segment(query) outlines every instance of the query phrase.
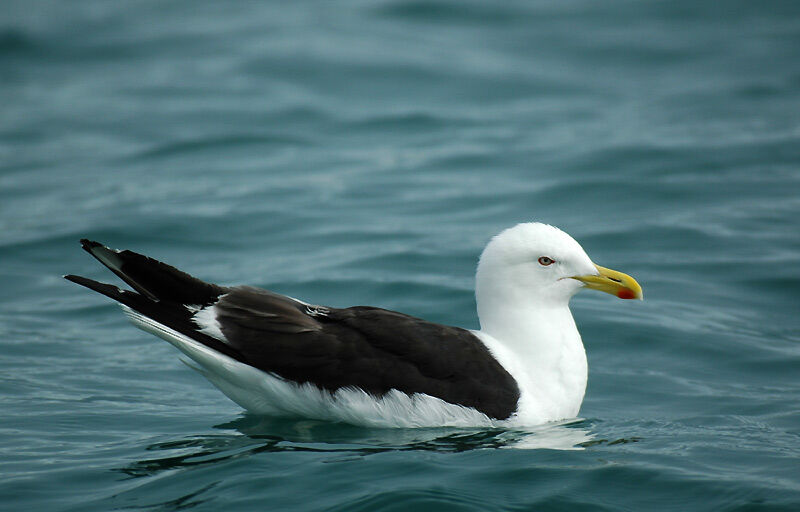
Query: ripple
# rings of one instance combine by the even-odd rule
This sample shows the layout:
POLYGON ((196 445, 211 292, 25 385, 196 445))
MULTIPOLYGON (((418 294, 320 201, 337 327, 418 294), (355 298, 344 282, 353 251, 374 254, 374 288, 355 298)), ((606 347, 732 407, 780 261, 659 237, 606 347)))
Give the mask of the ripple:
POLYGON ((190 140, 165 145, 139 153, 132 158, 137 160, 178 155, 188 153, 209 152, 253 146, 257 147, 278 146, 309 146, 309 141, 296 137, 289 137, 284 135, 276 134, 269 136, 261 136, 243 135, 190 140))
POLYGON ((489 22, 495 24, 508 24, 519 20, 519 10, 507 7, 501 8, 495 7, 491 8, 474 2, 422 1, 414 1, 403 0, 391 2, 374 10, 378 15, 387 17, 438 24, 443 23, 462 23, 479 24, 489 22))
POLYGON ((613 440, 595 439, 582 421, 573 421, 523 430, 480 429, 370 429, 310 420, 289 420, 245 415, 238 419, 215 427, 221 430, 236 430, 238 435, 224 434, 186 437, 152 444, 146 447, 147 452, 166 452, 170 455, 142 459, 115 470, 133 478, 151 476, 164 471, 216 464, 266 453, 304 452, 334 455, 336 461, 348 460, 342 456, 365 457, 388 452, 423 451, 442 453, 456 453, 475 450, 496 449, 540 449, 573 450, 604 444, 611 445, 636 442, 637 438, 613 440))
POLYGON ((741 2, 723 9, 711 2, 506 2, 415 0, 271 3, 44 1, 6 0, 0 30, 0 95, 5 101, 0 130, 0 501, 18 510, 371 510, 375 509, 574 510, 800 510, 797 307, 800 287, 798 109, 798 2, 762 4, 741 2), (486 241, 502 228, 527 219, 546 220, 574 234, 596 262, 634 274, 644 284, 646 300, 632 305, 602 294, 580 293, 571 304, 591 362, 583 413, 587 420, 526 431, 437 429, 383 431, 293 420, 235 417, 241 410, 180 362, 173 348, 131 328, 113 305, 63 282, 65 272, 113 280, 79 250, 75 240, 87 236, 158 257, 204 278, 226 284, 253 283, 320 303, 380 305, 451 325, 476 326, 473 287, 476 260, 486 241))

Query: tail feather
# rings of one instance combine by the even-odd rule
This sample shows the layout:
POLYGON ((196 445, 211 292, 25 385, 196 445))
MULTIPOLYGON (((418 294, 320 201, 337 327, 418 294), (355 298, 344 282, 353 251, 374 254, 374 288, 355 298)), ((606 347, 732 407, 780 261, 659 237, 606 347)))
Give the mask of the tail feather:
POLYGON ((75 275, 64 275, 65 279, 88 288, 108 297, 150 319, 171 329, 198 341, 206 346, 244 363, 247 359, 239 352, 222 342, 199 331, 197 326, 192 319, 193 313, 184 304, 153 300, 148 297, 135 291, 123 290, 116 286, 75 275))
POLYGON ((193 317, 198 308, 213 304, 229 290, 211 283, 207 283, 162 262, 128 250, 114 250, 94 241, 82 239, 81 244, 85 250, 134 289, 124 290, 116 286, 92 280, 81 276, 69 275, 63 276, 68 280, 91 289, 116 301, 139 314, 226 355, 243 362, 244 358, 240 353, 219 340, 200 331, 193 317))
POLYGON ((73 275, 63 275, 65 279, 88 288, 130 307, 134 307, 134 302, 144 299, 140 295, 134 292, 123 290, 113 285, 96 281, 81 276, 73 275))
POLYGON ((81 242, 82 248, 108 268, 140 294, 154 301, 163 301, 200 306, 210 305, 216 301, 220 295, 226 293, 226 289, 217 285, 205 282, 160 261, 128 250, 118 251, 107 247, 97 242, 82 238, 81 242))

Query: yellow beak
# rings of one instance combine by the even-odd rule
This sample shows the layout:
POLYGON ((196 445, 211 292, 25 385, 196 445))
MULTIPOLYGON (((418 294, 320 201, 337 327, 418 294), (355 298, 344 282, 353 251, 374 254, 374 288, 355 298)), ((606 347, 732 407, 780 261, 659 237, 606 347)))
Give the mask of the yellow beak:
POLYGON ((595 266, 600 275, 590 275, 576 276, 571 277, 584 283, 587 288, 602 291, 616 296, 623 299, 643 299, 642 288, 634 278, 626 274, 596 265, 595 266))

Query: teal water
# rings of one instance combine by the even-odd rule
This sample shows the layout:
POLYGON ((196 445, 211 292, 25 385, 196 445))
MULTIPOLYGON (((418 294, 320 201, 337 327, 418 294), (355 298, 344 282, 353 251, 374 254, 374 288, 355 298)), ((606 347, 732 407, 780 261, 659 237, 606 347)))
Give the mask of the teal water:
POLYGON ((427 0, 273 3, 4 0, 0 13, 0 509, 39 511, 150 510, 515 510, 799 510, 800 501, 800 6, 796 2, 588 1, 499 3, 427 0), (645 288, 642 304, 584 291, 572 303, 587 348, 591 376, 580 420, 524 431, 443 429, 383 430, 307 421, 273 420, 249 416, 182 363, 171 346, 129 326, 117 306, 60 278, 68 272, 105 280, 110 276, 77 246, 81 236, 144 252, 219 284, 254 284, 325 305, 378 305, 449 324, 476 328, 472 280, 478 254, 491 235, 518 222, 536 219, 558 225, 576 237, 597 263, 633 274, 645 288))

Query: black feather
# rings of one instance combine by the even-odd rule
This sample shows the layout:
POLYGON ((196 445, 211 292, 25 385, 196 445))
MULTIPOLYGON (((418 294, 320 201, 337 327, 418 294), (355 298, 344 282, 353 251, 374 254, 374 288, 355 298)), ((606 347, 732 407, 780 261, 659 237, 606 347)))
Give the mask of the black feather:
POLYGON ((94 241, 81 239, 82 248, 93 256, 139 293, 155 300, 161 300, 183 304, 202 306, 214 303, 221 294, 225 293, 225 288, 205 282, 162 262, 128 250, 116 251, 94 241))
POLYGON ((184 305, 172 303, 156 302, 136 292, 123 290, 113 285, 99 282, 80 276, 66 274, 63 278, 102 294, 152 319, 217 351, 247 364, 246 357, 224 343, 197 330, 197 326, 191 319, 192 314, 184 305))

